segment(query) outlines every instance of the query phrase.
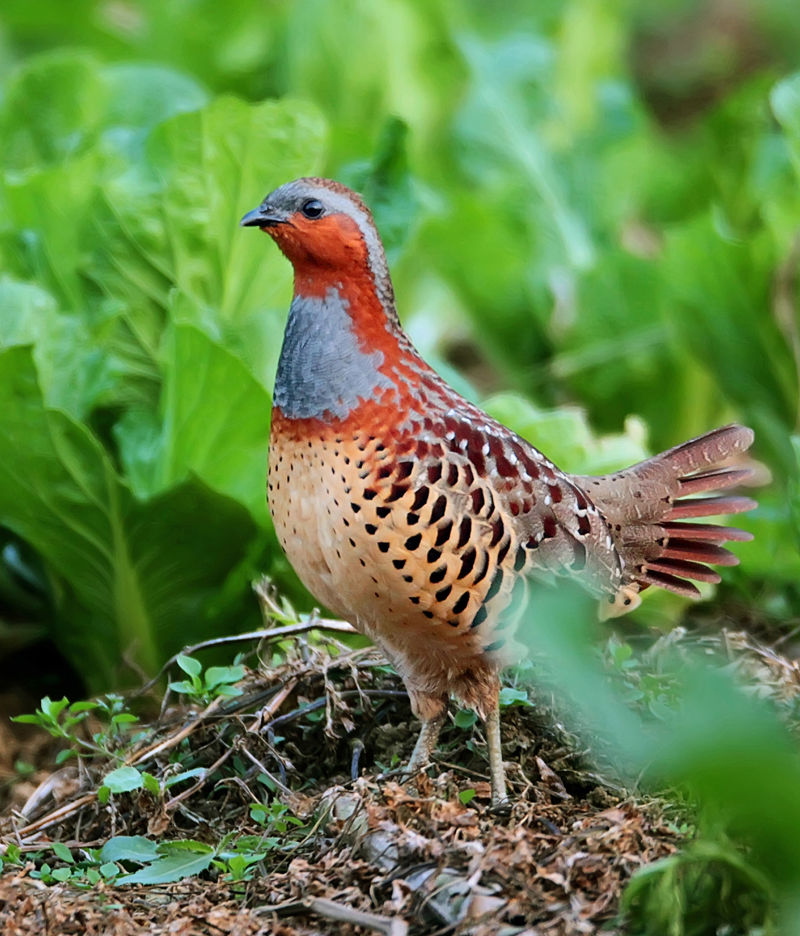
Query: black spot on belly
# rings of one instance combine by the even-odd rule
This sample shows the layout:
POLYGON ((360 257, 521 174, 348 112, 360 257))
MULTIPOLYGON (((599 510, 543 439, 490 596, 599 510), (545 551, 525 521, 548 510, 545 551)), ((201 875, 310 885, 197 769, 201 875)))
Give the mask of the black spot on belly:
POLYGON ((436 546, 441 546, 449 540, 453 526, 452 520, 446 520, 441 526, 438 531, 435 543, 436 546))
POLYGON ((419 511, 424 506, 428 499, 430 492, 428 486, 422 486, 416 490, 414 500, 411 505, 411 511, 419 511))
POLYGON ((499 516, 491 525, 492 534, 490 542, 490 547, 496 545, 501 539, 505 532, 505 528, 502 520, 499 516))
POLYGON ((470 546, 464 553, 461 558, 461 566, 457 578, 460 579, 468 575, 471 571, 473 569, 477 554, 474 546, 470 546))
POLYGON ((470 595, 469 591, 464 591, 453 606, 452 610, 454 614, 460 614, 465 611, 469 603, 470 595))
POLYGON ((430 523, 434 524, 444 516, 447 505, 447 498, 443 493, 435 501, 431 511, 430 519, 430 523))

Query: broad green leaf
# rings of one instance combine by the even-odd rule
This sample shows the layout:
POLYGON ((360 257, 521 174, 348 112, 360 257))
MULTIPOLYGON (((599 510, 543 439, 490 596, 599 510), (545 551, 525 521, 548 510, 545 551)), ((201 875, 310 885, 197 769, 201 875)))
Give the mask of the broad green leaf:
MULTIPOLYGON (((96 687, 104 687, 123 649, 131 650, 145 668, 154 671, 160 659, 185 640, 186 633, 207 634, 227 597, 220 587, 243 557, 255 530, 244 509, 191 480, 145 504, 137 503, 91 432, 62 413, 44 409, 29 348, 12 348, 0 355, 0 444, 8 454, 0 463, 0 521, 36 547, 53 573, 68 586, 64 599, 79 602, 69 626, 55 633, 60 645, 79 662, 96 687)), ((240 593, 232 598, 240 605, 246 598, 240 593)))
POLYGON ((467 709, 460 709, 454 717, 454 724, 461 729, 467 729, 472 727, 477 721, 477 716, 475 712, 467 709))
POLYGON ((208 668, 205 674, 204 679, 207 690, 215 689, 222 684, 239 682, 245 675, 245 667, 241 665, 234 665, 232 666, 212 666, 208 668))
POLYGON ((139 133, 179 112, 200 108, 208 97, 197 83, 187 76, 157 65, 127 64, 104 66, 86 52, 59 51, 32 59, 24 64, 8 83, 7 93, 0 107, 0 130, 4 143, 1 162, 9 170, 21 173, 66 161, 104 140, 118 147, 130 147, 139 133))
POLYGON ((10 81, 0 111, 0 135, 4 141, 2 163, 6 169, 19 172, 61 162, 82 152, 95 141, 106 109, 109 92, 90 55, 79 53, 56 53, 34 59, 24 65, 10 81))
POLYGON ((180 668, 190 676, 198 676, 202 670, 202 665, 200 661, 195 658, 183 654, 179 654, 176 659, 176 662, 180 668))
POLYGON ((140 771, 133 767, 125 766, 113 770, 104 776, 103 781, 103 785, 108 788, 111 793, 120 793, 129 792, 141 788, 143 784, 142 776, 140 771))
POLYGON ((117 378, 112 360, 96 346, 92 333, 81 316, 60 311, 54 296, 35 284, 20 281, 0 275, 0 348, 32 344, 44 400, 80 419, 115 386, 117 378))
POLYGON ((167 489, 193 473, 214 489, 246 505, 254 516, 266 525, 266 499, 264 493, 269 415, 272 399, 240 360, 218 342, 191 325, 175 325, 168 333, 162 355, 165 378, 161 403, 161 429, 142 413, 122 420, 115 430, 122 457, 137 494, 145 498, 167 489))
POLYGON ((70 864, 74 864, 74 858, 69 848, 61 842, 52 842, 52 849, 55 855, 61 860, 70 864))
POLYGON ((112 283, 121 275, 133 283, 154 271, 162 280, 152 286, 164 306, 171 288, 177 285, 180 308, 173 313, 177 320, 192 322, 234 350, 260 375, 266 365, 277 361, 275 338, 289 303, 289 267, 275 249, 254 231, 239 228, 241 215, 256 205, 272 187, 298 175, 311 173, 320 162, 325 128, 316 110, 299 102, 265 102, 254 106, 232 98, 218 98, 199 111, 178 115, 156 126, 147 140, 144 160, 106 187, 106 195, 125 240, 109 246, 107 274, 112 283))
POLYGON ((154 860, 158 855, 158 849, 157 844, 143 836, 116 836, 109 839, 103 846, 100 853, 101 862, 132 861, 144 863, 154 860))
POLYGON ((167 843, 159 847, 160 856, 135 873, 117 878, 117 885, 130 884, 158 884, 169 883, 201 873, 209 867, 214 857, 214 849, 197 842, 191 842, 182 847, 182 843, 167 843))

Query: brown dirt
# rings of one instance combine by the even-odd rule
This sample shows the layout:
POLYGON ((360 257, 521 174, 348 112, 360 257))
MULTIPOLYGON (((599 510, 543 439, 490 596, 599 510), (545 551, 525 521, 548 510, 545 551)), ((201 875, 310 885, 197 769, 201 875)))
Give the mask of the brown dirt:
MULTIPOLYGON (((356 650, 317 636, 280 644, 285 663, 266 667, 254 667, 243 682, 243 697, 217 701, 203 710, 172 704, 124 756, 161 779, 181 769, 217 764, 207 777, 168 790, 160 798, 141 792, 117 795, 103 807, 92 794, 110 763, 99 759, 38 774, 38 790, 19 785, 0 821, 0 833, 35 859, 23 866, 10 864, 0 879, 0 932, 5 936, 82 933, 127 936, 142 934, 357 934, 554 934, 623 933, 617 919, 621 891, 637 868, 675 851, 682 842, 661 800, 632 795, 597 774, 546 705, 510 707, 504 713, 504 752, 515 802, 507 813, 492 813, 481 729, 448 726, 434 767, 414 784, 402 785, 389 768, 408 757, 416 727, 397 678, 372 650, 356 650), (77 857, 115 835, 147 835, 159 841, 192 837, 216 845, 229 833, 272 838, 250 880, 229 883, 218 869, 169 885, 77 887, 63 884, 48 886, 31 876, 53 839, 66 843, 77 857), (283 832, 266 831, 250 818, 249 805, 266 799, 269 785, 304 825, 283 832)), ((797 694, 797 667, 742 635, 725 635, 718 641, 744 673, 782 693, 797 694)))

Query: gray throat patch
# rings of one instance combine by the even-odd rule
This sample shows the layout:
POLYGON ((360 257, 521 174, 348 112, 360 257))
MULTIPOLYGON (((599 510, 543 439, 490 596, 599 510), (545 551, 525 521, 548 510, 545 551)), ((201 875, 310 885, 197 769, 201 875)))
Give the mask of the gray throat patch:
POLYGON ((358 404, 376 396, 379 391, 397 386, 392 380, 378 370, 385 358, 382 351, 365 352, 361 349, 348 311, 349 303, 331 286, 323 298, 295 297, 292 302, 277 371, 273 402, 287 418, 322 418, 328 415, 343 421, 358 404))

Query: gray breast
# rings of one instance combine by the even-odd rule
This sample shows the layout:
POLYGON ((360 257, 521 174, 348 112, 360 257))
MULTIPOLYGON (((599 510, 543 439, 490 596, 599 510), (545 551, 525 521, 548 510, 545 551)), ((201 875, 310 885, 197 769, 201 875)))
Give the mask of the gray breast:
POLYGON ((288 418, 322 418, 326 416, 343 419, 361 402, 375 396, 379 391, 396 386, 392 380, 378 370, 385 358, 382 351, 364 352, 353 330, 353 322, 348 312, 349 304, 334 287, 329 289, 323 298, 295 297, 291 306, 276 377, 273 401, 288 418))

